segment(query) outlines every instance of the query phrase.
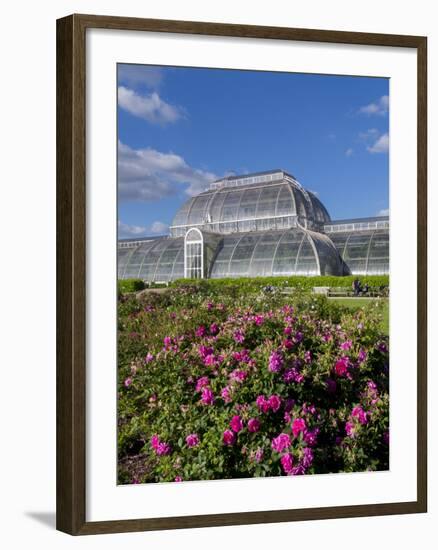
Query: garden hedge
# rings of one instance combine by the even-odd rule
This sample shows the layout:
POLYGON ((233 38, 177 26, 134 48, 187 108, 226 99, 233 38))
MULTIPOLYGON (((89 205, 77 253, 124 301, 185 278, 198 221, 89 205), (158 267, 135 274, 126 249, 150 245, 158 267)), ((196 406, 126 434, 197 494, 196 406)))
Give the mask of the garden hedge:
POLYGON ((132 279, 118 280, 118 291, 123 294, 128 293, 136 292, 144 289, 145 285, 144 281, 140 279, 132 279))
POLYGON ((202 285, 214 289, 214 288, 228 286, 237 286, 247 290, 254 289, 254 290, 268 286, 279 287, 298 287, 302 289, 311 289, 314 287, 341 287, 351 289, 354 278, 358 278, 362 285, 366 284, 372 288, 389 286, 389 275, 370 275, 368 276, 319 276, 309 277, 305 276, 273 277, 237 278, 205 279, 201 280, 179 279, 173 282, 171 286, 202 285))

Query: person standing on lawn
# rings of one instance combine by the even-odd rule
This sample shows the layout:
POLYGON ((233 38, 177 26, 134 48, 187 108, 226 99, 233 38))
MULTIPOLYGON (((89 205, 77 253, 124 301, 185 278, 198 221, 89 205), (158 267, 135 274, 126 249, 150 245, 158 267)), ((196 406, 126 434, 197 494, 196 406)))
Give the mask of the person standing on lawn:
POLYGON ((354 294, 354 296, 358 296, 358 295, 360 291, 360 282, 358 278, 355 278, 353 281, 352 286, 354 294))

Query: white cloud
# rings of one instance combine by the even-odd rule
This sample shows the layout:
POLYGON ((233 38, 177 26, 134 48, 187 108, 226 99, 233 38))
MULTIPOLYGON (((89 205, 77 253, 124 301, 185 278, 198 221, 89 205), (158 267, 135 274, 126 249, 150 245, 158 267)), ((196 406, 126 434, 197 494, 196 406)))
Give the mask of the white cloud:
POLYGON ((123 238, 136 237, 142 236, 146 233, 147 229, 146 227, 126 224, 119 220, 118 223, 118 229, 119 237, 123 238))
POLYGON ((143 201, 148 202, 171 196, 177 193, 183 184, 188 186, 185 190, 187 195, 192 196, 204 191, 212 181, 219 178, 213 173, 193 168, 180 156, 173 153, 163 153, 150 148, 142 149, 133 149, 119 141, 118 154, 118 195, 120 201, 143 201))
POLYGON ((382 209, 377 212, 377 216, 389 216, 389 208, 387 209, 382 209))
POLYGON ((359 138, 363 141, 367 141, 371 139, 375 139, 379 136, 379 132, 376 128, 372 128, 370 129, 369 129, 364 132, 360 132, 359 134, 359 138))
POLYGON ((159 67, 131 64, 120 64, 118 67, 118 84, 126 84, 129 86, 143 86, 155 89, 159 87, 163 79, 163 70, 159 67))
POLYGON ((349 157, 353 155, 354 151, 353 148, 348 148, 345 152, 345 156, 349 157))
POLYGON ((367 147, 367 150, 371 153, 387 153, 389 150, 389 136, 386 132, 385 134, 381 135, 374 143, 373 145, 367 147))
POLYGON ((150 227, 150 232, 156 234, 162 234, 167 232, 169 227, 169 225, 165 223, 158 221, 154 221, 150 227))
POLYGON ((155 235, 160 234, 166 234, 168 230, 169 226, 168 224, 158 221, 153 222, 150 226, 140 226, 127 224, 119 220, 118 223, 118 230, 119 238, 136 238, 145 236, 153 234, 155 235))
POLYGON ((389 137, 388 133, 381 134, 376 128, 372 128, 358 134, 360 140, 366 143, 368 152, 373 153, 387 153, 389 149, 389 137))
POLYGON ((389 96, 385 95, 374 102, 367 105, 363 106, 359 109, 359 113, 369 115, 378 115, 382 116, 388 113, 389 106, 389 96))
POLYGON ((141 95, 130 89, 123 86, 118 86, 118 105, 123 109, 135 116, 142 118, 154 124, 162 124, 173 123, 180 119, 183 115, 182 111, 178 107, 173 106, 161 99, 157 92, 145 95, 141 95))

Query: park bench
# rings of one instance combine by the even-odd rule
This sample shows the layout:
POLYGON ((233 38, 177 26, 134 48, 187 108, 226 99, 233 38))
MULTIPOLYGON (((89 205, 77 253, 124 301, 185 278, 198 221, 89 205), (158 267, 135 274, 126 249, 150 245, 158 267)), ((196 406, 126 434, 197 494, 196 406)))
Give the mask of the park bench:
POLYGON ((384 292, 380 289, 376 288, 369 288, 367 292, 361 292, 356 296, 355 295, 352 289, 344 287, 330 287, 327 295, 328 297, 380 297, 384 296, 384 292))
POLYGON ((313 287, 313 292, 314 294, 318 294, 326 296, 328 296, 329 290, 330 292, 330 287, 326 286, 321 286, 319 287, 313 287))
POLYGON ((327 294, 328 297, 354 297, 354 293, 351 289, 344 287, 330 287, 327 294))
POLYGON ((281 289, 281 294, 288 295, 290 295, 294 293, 295 292, 295 288, 293 287, 285 287, 281 289))

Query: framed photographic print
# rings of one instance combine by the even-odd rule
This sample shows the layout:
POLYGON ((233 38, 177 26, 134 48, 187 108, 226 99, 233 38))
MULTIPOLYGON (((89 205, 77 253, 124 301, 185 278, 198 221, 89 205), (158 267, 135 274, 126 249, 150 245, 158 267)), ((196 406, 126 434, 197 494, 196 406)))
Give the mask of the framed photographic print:
POLYGON ((427 216, 426 37, 82 15, 73 15, 57 21, 57 529, 74 535, 425 512, 427 508, 426 369, 426 228, 427 216))

